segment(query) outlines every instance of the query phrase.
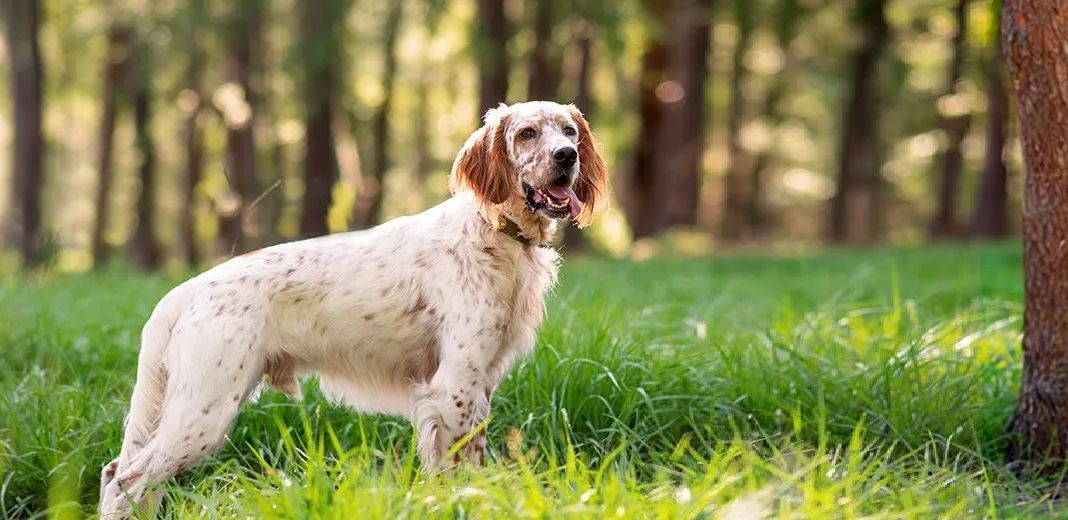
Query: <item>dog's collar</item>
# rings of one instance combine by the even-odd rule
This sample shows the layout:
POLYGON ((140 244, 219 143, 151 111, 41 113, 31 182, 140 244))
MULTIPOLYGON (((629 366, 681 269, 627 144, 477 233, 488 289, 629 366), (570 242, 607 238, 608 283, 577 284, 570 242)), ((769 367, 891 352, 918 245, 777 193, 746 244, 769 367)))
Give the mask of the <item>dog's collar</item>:
POLYGON ((517 223, 507 217, 501 216, 495 228, 502 233, 525 246, 533 246, 546 248, 550 248, 551 244, 546 244, 538 243, 522 234, 521 230, 517 223))

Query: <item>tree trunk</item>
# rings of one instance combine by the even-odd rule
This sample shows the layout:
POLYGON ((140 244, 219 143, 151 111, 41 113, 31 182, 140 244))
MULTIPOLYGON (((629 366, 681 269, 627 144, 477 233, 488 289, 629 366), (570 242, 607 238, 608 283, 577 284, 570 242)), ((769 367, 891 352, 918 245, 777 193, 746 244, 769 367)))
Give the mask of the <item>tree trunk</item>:
POLYGON ((354 206, 353 225, 354 229, 364 229, 378 224, 381 219, 381 211, 385 190, 385 176, 391 165, 389 152, 390 142, 390 116, 392 108, 397 64, 397 51, 396 44, 403 13, 403 2, 397 1, 391 7, 384 27, 383 50, 384 54, 383 87, 383 97, 372 118, 373 146, 370 176, 362 176, 363 181, 354 206))
POLYGON ((135 44, 133 101, 135 144, 140 162, 138 170, 141 190, 137 201, 136 212, 137 221, 132 240, 133 256, 136 265, 146 270, 156 270, 161 264, 161 249, 154 231, 155 209, 155 171, 156 167, 155 144, 151 134, 151 92, 152 64, 147 41, 140 40, 135 44))
POLYGON ((868 211, 873 212, 878 210, 870 207, 872 200, 864 200, 877 192, 877 183, 880 177, 878 158, 878 99, 875 72, 889 37, 889 29, 884 11, 885 0, 858 0, 855 9, 855 18, 862 32, 862 42, 852 58, 850 96, 845 107, 839 153, 837 188, 830 202, 830 215, 828 230, 829 239, 836 242, 850 240, 855 234, 850 228, 851 223, 861 221, 855 213, 862 209, 865 202, 869 203, 868 211))
POLYGON ((701 185, 701 161, 705 147, 706 90, 705 85, 708 75, 708 56, 711 44, 711 0, 675 0, 673 7, 673 43, 670 55, 667 80, 662 84, 661 97, 664 122, 657 140, 656 163, 659 180, 656 184, 655 195, 659 209, 656 225, 658 232, 676 226, 691 227, 696 225, 701 185))
POLYGON ((40 8, 38 0, 3 0, 4 17, 7 21, 6 44, 9 56, 14 135, 10 227, 7 231, 19 249, 24 265, 31 265, 40 260, 37 254, 42 241, 41 222, 41 200, 44 145, 42 133, 42 66, 38 44, 38 33, 40 26, 40 8))
POLYGON ((553 0, 537 0, 534 6, 535 11, 534 32, 535 41, 529 59, 528 100, 555 100, 559 77, 560 65, 552 52, 552 35, 554 24, 554 14, 555 8, 553 0))
POLYGON ((507 47, 510 36, 510 29, 505 11, 504 0, 478 0, 478 16, 476 49, 479 77, 479 119, 489 109, 507 101, 509 72, 507 47))
POLYGON ((258 233, 257 227, 251 224, 249 205, 258 195, 257 163, 254 132, 258 94, 252 77, 254 73, 254 49, 262 48, 261 24, 262 10, 259 1, 246 1, 236 2, 233 14, 233 20, 229 28, 229 80, 241 87, 241 98, 232 100, 222 108, 227 131, 226 164, 227 191, 216 208, 219 224, 216 251, 219 256, 225 257, 244 252, 247 248, 245 230, 258 233))
POLYGON ((663 80, 669 57, 669 50, 665 42, 668 36, 667 9, 667 0, 644 0, 645 13, 649 19, 650 35, 641 58, 641 69, 639 81, 639 128, 634 147, 634 155, 627 196, 628 221, 635 239, 656 235, 657 231, 657 214, 658 202, 655 197, 658 177, 656 170, 656 148, 664 117, 657 89, 663 80))
POLYGON ((747 73, 744 60, 749 47, 753 28, 752 6, 750 0, 734 0, 734 11, 738 34, 733 54, 730 84, 730 101, 728 119, 728 140, 729 168, 725 180, 723 210, 721 233, 724 240, 737 240, 742 237, 746 211, 746 200, 756 195, 746 193, 746 180, 744 176, 749 157, 741 145, 740 137, 745 115, 745 84, 747 73))
POLYGON ((204 51, 199 42, 201 31, 198 30, 204 19, 206 11, 203 0, 194 0, 189 4, 186 20, 185 35, 188 52, 184 81, 186 91, 181 95, 186 96, 187 105, 180 104, 180 108, 186 111, 183 132, 183 137, 185 144, 185 172, 180 219, 180 237, 182 256, 187 266, 194 267, 200 263, 201 254, 196 234, 196 189, 203 176, 203 157, 204 153, 203 134, 199 121, 200 116, 203 111, 203 89, 204 51))
POLYGON ((344 2, 335 1, 303 0, 302 5, 302 38, 305 49, 303 90, 306 119, 304 174, 305 188, 301 212, 300 233, 303 238, 325 235, 329 232, 327 217, 332 200, 332 189, 338 173, 332 124, 336 77, 336 62, 340 44, 338 40, 339 26, 347 8, 344 2))
POLYGON ((984 238, 1004 237, 1009 231, 1007 190, 1008 172, 1004 157, 1006 141, 1006 127, 1009 114, 1009 101, 1004 83, 1000 45, 995 45, 987 64, 987 104, 986 147, 982 175, 977 200, 973 229, 976 236, 984 238))
MULTIPOLYGON (((804 13, 801 4, 796 0, 782 0, 778 5, 774 20, 775 33, 779 48, 783 55, 783 66, 766 93, 762 111, 763 117, 771 127, 778 128, 783 120, 782 101, 791 85, 790 77, 792 65, 795 59, 791 48, 796 37, 800 19, 804 13)), ((767 170, 773 162, 773 148, 768 146, 758 152, 752 163, 752 169, 749 174, 749 187, 745 210, 746 216, 745 224, 749 235, 756 237, 762 236, 768 227, 770 218, 764 203, 764 185, 767 170)))
POLYGON ((1056 470, 1068 454, 1068 257, 1064 240, 1068 233, 1068 163, 1068 70, 1064 45, 1068 38, 1068 5, 1059 0, 1005 0, 1002 16, 1002 37, 1020 118, 1026 167, 1023 219, 1025 298, 1023 349, 1024 365, 1018 404, 1009 428, 1014 435, 1010 442, 1008 454, 1014 460, 1024 460, 1043 465, 1043 469, 1056 470))
MULTIPOLYGON (((579 53, 579 64, 574 77, 576 93, 574 103, 589 121, 593 116, 593 106, 589 81, 591 67, 592 27, 586 20, 581 20, 578 24, 575 37, 579 53)), ((563 247, 567 253, 575 253, 587 250, 590 245, 584 230, 575 227, 571 227, 565 231, 563 247)))
POLYGON ((105 58, 103 96, 98 141, 98 181, 95 200, 96 213, 94 221, 91 250, 95 267, 102 267, 107 263, 109 251, 105 238, 109 219, 111 182, 112 178, 112 158, 114 133, 120 96, 129 96, 130 75, 129 70, 132 49, 131 45, 133 34, 130 27, 114 24, 109 29, 108 36, 107 53, 105 58))
POLYGON ((955 8, 956 31, 952 39, 952 56, 945 89, 940 99, 941 126, 945 140, 945 149, 941 152, 942 175, 938 190, 937 209, 930 230, 932 236, 938 238, 958 236, 962 233, 957 220, 957 200, 960 178, 963 167, 962 144, 970 125, 971 114, 966 112, 958 114, 950 101, 958 92, 963 74, 967 28, 967 12, 968 0, 957 0, 955 8))

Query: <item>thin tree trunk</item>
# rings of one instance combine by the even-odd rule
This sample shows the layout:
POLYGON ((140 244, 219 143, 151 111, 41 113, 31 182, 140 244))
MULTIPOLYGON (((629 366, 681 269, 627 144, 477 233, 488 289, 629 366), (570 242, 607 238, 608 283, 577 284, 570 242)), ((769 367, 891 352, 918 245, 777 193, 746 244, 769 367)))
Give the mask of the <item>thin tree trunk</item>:
POLYGON ((38 44, 38 33, 40 26, 40 6, 38 0, 3 0, 4 17, 7 22, 6 42, 9 55, 14 136, 10 226, 9 233, 19 249, 24 265, 32 265, 38 261, 38 251, 42 241, 41 222, 41 200, 44 145, 42 133, 42 87, 43 77, 42 64, 38 44))
POLYGON ((745 117, 745 83, 748 74, 745 65, 745 56, 749 49, 753 27, 752 6, 750 0, 734 0, 734 12, 738 35, 735 45, 732 61, 732 73, 730 81, 730 101, 728 117, 728 141, 729 167, 725 181, 721 235, 726 240, 737 240, 743 236, 746 213, 746 200, 756 195, 746 193, 746 180, 744 176, 750 157, 742 147, 740 136, 745 117))
POLYGON ((489 109, 507 101, 509 72, 507 47, 510 36, 510 29, 503 0, 478 0, 478 16, 476 49, 479 77, 479 119, 489 109))
POLYGON ((987 105, 986 146, 983 170, 977 200, 973 229, 976 236, 986 238, 1004 237, 1009 231, 1008 214, 1008 194, 1007 190, 1008 172, 1004 157, 1006 142, 1006 129, 1009 112, 1009 100, 1005 87, 1002 69, 1003 65, 1000 50, 1000 45, 996 45, 987 62, 987 105))
MULTIPOLYGON (((850 96, 845 107, 839 153, 837 188, 830 202, 829 239, 837 242, 849 240, 852 236, 850 224, 856 220, 854 212, 860 209, 866 198, 876 193, 878 178, 878 99, 875 71, 888 41, 889 30, 884 11, 885 0, 859 0, 854 10, 864 39, 852 58, 850 96)), ((869 206, 868 211, 878 211, 869 206)))
POLYGON ((306 119, 304 174, 305 188, 301 212, 300 233, 303 238, 324 235, 329 232, 327 217, 332 200, 332 188, 338 176, 332 121, 337 76, 336 67, 337 56, 340 44, 335 28, 344 14, 346 5, 340 2, 324 2, 317 0, 302 0, 302 37, 307 57, 303 63, 305 70, 303 90, 306 119))
POLYGON ((185 35, 187 39, 188 58, 185 74, 185 87, 188 91, 190 106, 183 107, 187 112, 183 130, 183 138, 185 142, 185 172, 180 219, 180 239, 183 259, 188 266, 195 267, 200 263, 201 254, 196 234, 196 189, 203 176, 203 157, 204 153, 203 132, 200 126, 199 119, 203 111, 203 100, 204 92, 202 83, 204 64, 204 52, 199 43, 199 37, 201 33, 198 29, 204 20, 206 10, 203 0, 193 0, 189 5, 187 14, 185 35))
POLYGON ((676 226, 691 227, 696 225, 700 191, 701 161, 705 147, 706 91, 705 85, 708 77, 708 56, 711 46, 711 0, 673 0, 673 42, 669 60, 668 75, 662 94, 664 122, 657 140, 656 163, 661 182, 656 183, 656 197, 659 208, 656 226, 658 232, 676 226))
POLYGON ((146 270, 156 270, 161 264, 161 249, 155 234, 154 225, 156 205, 155 201, 156 167, 155 144, 151 134, 151 99, 152 59, 145 41, 139 40, 135 45, 134 72, 136 76, 133 89, 133 100, 135 147, 140 157, 139 176, 141 190, 137 200, 136 211, 137 220, 132 241, 133 254, 136 265, 146 270))
POLYGON ((98 162, 97 166, 98 180, 95 201, 96 215, 95 215, 91 247, 94 266, 101 267, 107 263, 109 252, 105 237, 109 220, 113 143, 118 107, 121 96, 129 96, 130 75, 129 70, 132 49, 131 44, 133 34, 131 28, 116 24, 109 27, 106 61, 104 69, 104 85, 100 124, 98 138, 98 162))
POLYGON ((535 11, 534 32, 535 41, 529 59, 528 100, 554 100, 556 95, 556 89, 559 83, 558 72, 560 67, 550 56, 552 44, 552 33, 554 25, 554 0, 537 0, 534 6, 535 11))
POLYGON ((1056 472, 1068 454, 1068 255, 1064 244, 1068 233, 1068 133, 1068 68, 1065 59, 1065 44, 1068 40, 1068 5, 1059 0, 1005 0, 1002 16, 1002 37, 1020 118, 1026 167, 1023 220, 1025 297, 1023 348, 1024 367, 1017 407, 1009 428, 1013 435, 1007 452, 1012 460, 1026 460, 1056 472))
MULTIPOLYGON (((930 230, 932 236, 938 238, 958 236, 961 232, 957 219, 957 201, 960 179, 963 167, 962 144, 970 125, 971 113, 946 113, 945 110, 953 110, 952 103, 944 103, 940 124, 946 141, 944 150, 941 154, 942 174, 938 190, 937 209, 930 230)), ((946 100, 957 94, 963 74, 967 28, 967 12, 968 0, 958 0, 955 7, 956 31, 952 40, 952 56, 945 89, 941 99, 946 100)))
POLYGON ((230 80, 241 87, 242 100, 232 100, 233 106, 223 108, 227 132, 226 162, 227 194, 217 209, 219 223, 219 230, 217 240, 217 254, 224 257, 247 250, 245 231, 259 232, 248 214, 249 204, 258 196, 257 164, 254 132, 255 128, 256 109, 259 105, 258 94, 252 77, 254 73, 254 50, 262 47, 261 23, 262 9, 258 1, 242 1, 235 4, 229 44, 230 80))
MULTIPOLYGON (((791 48, 796 37, 798 26, 804 10, 797 0, 783 0, 778 3, 774 21, 777 42, 783 57, 783 66, 766 93, 762 113, 769 126, 777 129, 783 120, 782 101, 791 85, 790 77, 792 65, 795 59, 791 48)), ((773 162, 773 148, 769 146, 758 152, 752 162, 753 166, 749 174, 749 187, 745 213, 747 230, 750 235, 756 237, 762 236, 768 227, 770 218, 764 203, 764 187, 767 170, 773 162)))
POLYGON ((373 146, 370 176, 361 176, 363 181, 354 206, 353 223, 354 228, 361 229, 376 225, 381 219, 381 210, 385 192, 385 176, 391 165, 389 151, 391 134, 389 122, 392 108, 397 66, 397 51, 396 44, 403 13, 403 2, 395 2, 390 9, 385 25, 383 43, 384 48, 383 97, 372 118, 373 146))
MULTIPOLYGON (((576 94, 574 103, 588 120, 593 118, 593 106, 589 82, 592 54, 592 26, 587 20, 580 20, 576 32, 576 41, 579 53, 579 64, 575 76, 576 94)), ((568 253, 575 253, 584 251, 589 249, 590 245, 585 231, 574 226, 565 231, 563 249, 568 253)))
POLYGON ((665 42, 668 35, 667 0, 644 0, 645 14, 651 19, 649 24, 651 33, 641 58, 641 69, 639 81, 639 130, 634 146, 634 155, 627 193, 628 219, 634 238, 648 237, 657 234, 657 202, 655 198, 658 176, 656 170, 656 149, 664 118, 661 102, 657 95, 657 88, 664 79, 669 57, 669 50, 665 42))

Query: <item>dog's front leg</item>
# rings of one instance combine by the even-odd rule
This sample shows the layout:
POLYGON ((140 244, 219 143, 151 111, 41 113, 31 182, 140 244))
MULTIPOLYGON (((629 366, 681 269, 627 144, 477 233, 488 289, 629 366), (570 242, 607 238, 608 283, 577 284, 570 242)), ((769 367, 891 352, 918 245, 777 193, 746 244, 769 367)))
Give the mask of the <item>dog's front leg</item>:
POLYGON ((425 469, 429 470, 451 466, 465 458, 479 466, 482 461, 482 450, 485 444, 484 431, 479 431, 490 412, 490 397, 496 384, 491 365, 501 345, 506 327, 503 312, 485 309, 471 314, 481 319, 465 316, 451 321, 453 326, 444 326, 440 336, 440 357, 439 367, 429 382, 418 386, 414 391, 413 422, 419 432, 418 447, 419 455, 425 469))

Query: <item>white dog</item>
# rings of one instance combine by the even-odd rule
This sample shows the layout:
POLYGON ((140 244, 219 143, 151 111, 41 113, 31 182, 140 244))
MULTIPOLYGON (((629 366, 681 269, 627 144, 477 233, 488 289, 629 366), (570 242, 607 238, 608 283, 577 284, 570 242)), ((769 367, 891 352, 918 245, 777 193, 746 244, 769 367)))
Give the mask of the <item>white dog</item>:
MULTIPOLYGON (((449 183, 454 197, 420 214, 396 219, 368 231, 340 234, 274 246, 234 258, 176 287, 160 301, 143 329, 137 377, 120 454, 102 470, 100 515, 128 515, 136 503, 143 506, 146 488, 198 463, 222 445, 241 404, 262 380, 293 396, 298 390, 296 374, 317 371, 325 394, 358 410, 408 416, 419 431, 418 454, 426 469, 455 463, 442 459, 451 446, 487 418, 494 390, 517 356, 531 353, 543 314, 544 294, 555 283, 559 256, 549 247, 559 219, 567 218, 586 226, 607 191, 606 169, 584 118, 576 108, 548 102, 528 102, 489 110, 484 125, 466 141, 453 166, 449 183)), ((458 456, 480 465, 485 441, 480 433, 461 448, 458 456)))

